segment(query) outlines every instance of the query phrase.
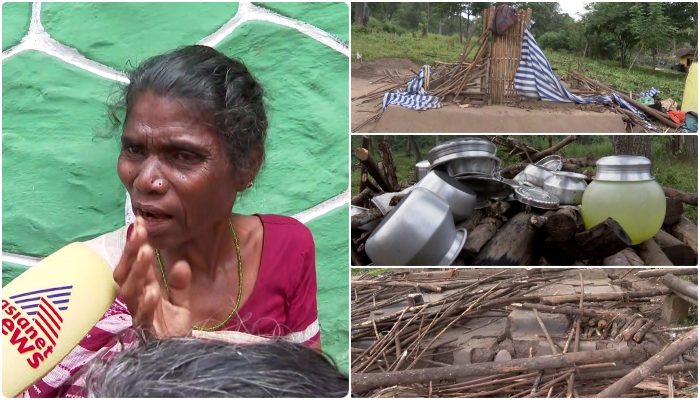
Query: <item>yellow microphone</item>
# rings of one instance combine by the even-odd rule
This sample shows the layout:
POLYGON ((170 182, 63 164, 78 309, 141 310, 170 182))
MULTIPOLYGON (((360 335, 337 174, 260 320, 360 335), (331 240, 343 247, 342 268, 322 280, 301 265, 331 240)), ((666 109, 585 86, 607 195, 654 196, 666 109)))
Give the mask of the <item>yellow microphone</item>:
POLYGON ((103 258, 84 243, 72 243, 62 248, 27 270, 2 289, 2 394, 7 397, 16 397, 49 372, 84 338, 116 298, 119 287, 113 280, 111 268, 103 258))

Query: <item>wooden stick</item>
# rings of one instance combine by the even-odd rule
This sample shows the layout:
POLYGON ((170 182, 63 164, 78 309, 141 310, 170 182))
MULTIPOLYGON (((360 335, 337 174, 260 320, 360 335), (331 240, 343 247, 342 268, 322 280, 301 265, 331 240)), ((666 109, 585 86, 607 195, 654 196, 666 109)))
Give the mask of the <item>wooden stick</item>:
POLYGON ((351 285, 358 286, 377 286, 400 287, 415 287, 424 289, 439 293, 444 289, 438 286, 420 282, 400 281, 372 281, 354 280, 351 285))
POLYGON ((640 278, 661 277, 670 274, 679 276, 686 275, 691 275, 699 273, 697 268, 660 268, 658 269, 651 269, 639 271, 635 275, 640 278))
POLYGON ((534 370, 551 369, 573 367, 578 364, 617 361, 631 357, 631 349, 625 348, 610 349, 566 354, 535 357, 528 359, 519 359, 501 362, 491 362, 445 367, 398 371, 385 373, 356 373, 351 375, 353 393, 362 393, 378 387, 383 387, 406 383, 417 383, 467 377, 484 376, 509 372, 526 372, 534 370))
POLYGON ((530 310, 537 310, 543 312, 559 314, 570 315, 582 315, 586 317, 593 318, 598 318, 602 315, 596 311, 590 310, 584 310, 571 307, 557 307, 544 305, 540 304, 526 303, 512 303, 511 306, 530 310))
MULTIPOLYGON (((630 292, 605 293, 589 294, 583 295, 584 301, 587 302, 612 301, 621 301, 627 298, 632 299, 644 298, 660 296, 670 294, 672 290, 665 288, 630 292)), ((541 298, 541 303, 549 305, 558 305, 558 304, 575 302, 579 300, 581 296, 579 293, 574 295, 568 295, 546 296, 541 298)))
POLYGON ((378 165, 372 156, 367 149, 361 148, 355 149, 355 155, 358 159, 365 167, 367 171, 375 180, 384 191, 391 192, 393 191, 393 189, 386 180, 381 171, 378 165))
POLYGON ((636 385, 656 372, 686 351, 697 345, 698 339, 698 330, 696 329, 685 336, 677 340, 655 355, 624 377, 619 380, 595 396, 599 398, 615 398, 626 392, 636 385))
POLYGON ((366 188, 357 195, 353 197, 352 196, 351 203, 353 205, 358 206, 364 202, 373 192, 370 188, 366 188))
POLYGON ((552 354, 558 354, 556 348, 548 331, 542 320, 539 315, 536 309, 533 309, 534 314, 536 319, 544 333, 552 351, 552 354))

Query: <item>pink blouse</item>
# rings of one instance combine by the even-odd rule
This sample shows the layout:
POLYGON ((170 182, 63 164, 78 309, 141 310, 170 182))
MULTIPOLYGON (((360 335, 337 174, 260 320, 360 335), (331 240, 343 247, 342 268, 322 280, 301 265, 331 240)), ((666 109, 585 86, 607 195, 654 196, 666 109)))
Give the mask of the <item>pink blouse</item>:
MULTIPOLYGON (((243 332, 257 336, 279 338, 308 345, 318 342, 320 338, 316 296, 317 288, 315 265, 315 247, 311 233, 307 227, 293 218, 275 215, 257 215, 263 223, 263 238, 262 255, 257 280, 251 295, 223 330, 243 332)), ((107 359, 123 349, 118 343, 118 336, 132 327, 131 316, 121 296, 118 296, 103 316, 84 338, 53 370, 23 393, 23 397, 83 397, 85 384, 83 375, 78 375, 84 365, 97 356, 107 359)), ((127 346, 136 344, 132 341, 127 346)))

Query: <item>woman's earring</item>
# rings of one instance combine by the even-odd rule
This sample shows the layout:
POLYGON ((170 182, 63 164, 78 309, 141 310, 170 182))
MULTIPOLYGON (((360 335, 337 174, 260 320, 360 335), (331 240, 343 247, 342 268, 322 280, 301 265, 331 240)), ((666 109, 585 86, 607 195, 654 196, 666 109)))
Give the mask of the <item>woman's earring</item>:
POLYGON ((253 181, 251 181, 246 185, 246 189, 248 189, 252 187, 253 185, 253 181))

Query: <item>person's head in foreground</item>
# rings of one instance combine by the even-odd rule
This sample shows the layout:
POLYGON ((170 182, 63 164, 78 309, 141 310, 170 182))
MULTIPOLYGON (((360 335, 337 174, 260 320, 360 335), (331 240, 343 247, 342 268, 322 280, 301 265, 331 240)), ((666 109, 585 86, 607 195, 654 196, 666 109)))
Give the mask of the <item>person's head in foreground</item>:
POLYGON ((343 397, 348 394, 348 378, 341 373, 330 359, 318 352, 307 347, 283 341, 274 341, 262 344, 235 345, 214 340, 202 340, 190 338, 171 338, 142 341, 140 345, 118 354, 109 361, 100 360, 87 367, 86 383, 89 397, 131 398, 136 397, 171 397, 184 398, 219 397, 294 397, 298 398, 343 397))

